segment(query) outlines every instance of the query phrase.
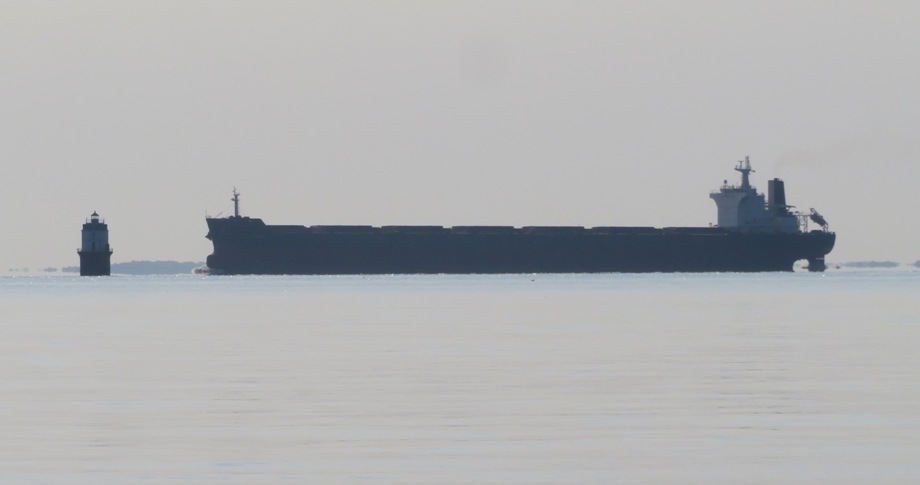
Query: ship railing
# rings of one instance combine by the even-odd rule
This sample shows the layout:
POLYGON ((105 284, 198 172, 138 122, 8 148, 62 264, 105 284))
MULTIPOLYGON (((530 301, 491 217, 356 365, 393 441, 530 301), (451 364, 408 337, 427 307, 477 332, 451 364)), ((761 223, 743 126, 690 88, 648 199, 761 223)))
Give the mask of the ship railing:
POLYGON ((721 185, 720 190, 710 192, 713 194, 717 194, 724 191, 735 191, 750 190, 754 192, 758 192, 756 186, 752 185, 749 186, 749 189, 744 189, 744 187, 740 185, 729 184, 725 184, 721 185))
POLYGON ((794 215, 798 221, 800 229, 803 233, 808 232, 809 228, 809 217, 800 211, 794 211, 794 215))

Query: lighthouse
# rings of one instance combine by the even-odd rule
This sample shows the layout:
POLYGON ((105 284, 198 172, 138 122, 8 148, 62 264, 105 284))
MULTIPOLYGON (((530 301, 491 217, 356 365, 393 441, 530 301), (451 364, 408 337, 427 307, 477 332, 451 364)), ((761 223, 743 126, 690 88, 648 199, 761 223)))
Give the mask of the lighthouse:
POLYGON ((93 212, 90 217, 83 226, 82 233, 82 247, 78 251, 80 259, 80 276, 109 276, 111 271, 110 258, 113 251, 109 246, 107 225, 101 220, 97 212, 93 212))

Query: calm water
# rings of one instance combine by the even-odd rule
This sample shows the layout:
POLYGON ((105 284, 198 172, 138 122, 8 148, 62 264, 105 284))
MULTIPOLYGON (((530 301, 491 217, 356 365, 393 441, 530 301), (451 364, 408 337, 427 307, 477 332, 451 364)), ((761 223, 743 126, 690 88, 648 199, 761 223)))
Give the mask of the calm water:
POLYGON ((76 484, 177 483, 607 484, 631 483, 917 483, 920 472, 920 272, 798 274, 421 276, 341 277, 0 277, 0 483, 76 484))

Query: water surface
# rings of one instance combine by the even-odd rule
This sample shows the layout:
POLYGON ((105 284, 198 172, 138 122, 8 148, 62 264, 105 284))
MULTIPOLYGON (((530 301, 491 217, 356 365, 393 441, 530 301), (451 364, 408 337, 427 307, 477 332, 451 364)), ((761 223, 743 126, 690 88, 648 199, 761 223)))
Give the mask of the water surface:
POLYGON ((77 484, 180 483, 608 484, 613 483, 912 483, 920 479, 919 351, 920 273, 836 271, 823 274, 577 275, 305 277, 0 277, 0 430, 0 482, 77 484))

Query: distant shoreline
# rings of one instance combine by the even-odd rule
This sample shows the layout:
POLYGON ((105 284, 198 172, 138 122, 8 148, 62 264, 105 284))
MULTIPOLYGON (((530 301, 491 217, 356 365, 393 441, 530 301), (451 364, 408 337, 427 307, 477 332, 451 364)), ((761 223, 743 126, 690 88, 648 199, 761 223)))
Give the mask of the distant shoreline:
MULTIPOLYGON (((111 263, 111 274, 139 275, 164 275, 191 274, 194 269, 205 265, 204 262, 153 261, 152 261, 129 261, 131 262, 111 263)), ((79 273, 79 266, 71 266, 60 269, 64 273, 79 273)))
MULTIPOLYGON (((193 262, 189 261, 183 262, 168 260, 149 261, 145 260, 116 263, 111 264, 112 274, 133 275, 166 275, 193 274, 196 268, 201 268, 205 266, 205 262, 193 262)), ((866 270, 912 270, 920 267, 920 260, 912 263, 903 263, 892 261, 870 261, 828 262, 828 270, 866 270)), ((27 268, 9 268, 5 273, 12 275, 20 274, 35 275, 71 274, 79 273, 79 266, 68 266, 63 268, 49 267, 38 270, 31 270, 27 268)))

